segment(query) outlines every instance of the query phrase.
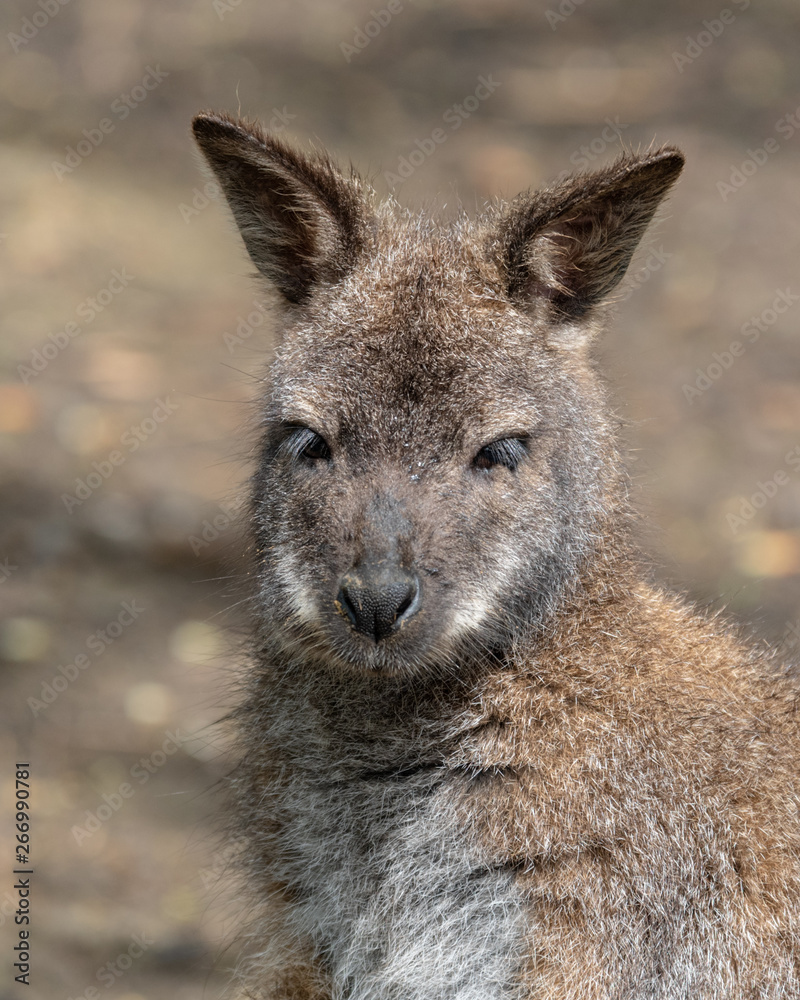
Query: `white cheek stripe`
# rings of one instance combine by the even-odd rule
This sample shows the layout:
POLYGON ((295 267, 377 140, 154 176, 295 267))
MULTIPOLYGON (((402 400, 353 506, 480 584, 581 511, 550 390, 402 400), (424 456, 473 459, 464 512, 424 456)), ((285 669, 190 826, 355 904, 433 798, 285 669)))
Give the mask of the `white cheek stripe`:
POLYGON ((277 561, 275 571, 277 577, 287 595, 293 611, 301 622, 308 624, 316 623, 318 617, 317 608, 310 589, 304 582, 294 552, 284 552, 277 561))
POLYGON ((489 616, 491 607, 498 604, 498 597, 513 581, 523 562, 517 553, 507 553, 495 563, 494 572, 481 579, 480 593, 465 594, 445 634, 446 640, 460 639, 479 629, 489 616))
POLYGON ((446 638, 450 640, 456 639, 473 630, 477 630, 487 617, 489 606, 487 600, 475 598, 456 612, 446 633, 446 638))

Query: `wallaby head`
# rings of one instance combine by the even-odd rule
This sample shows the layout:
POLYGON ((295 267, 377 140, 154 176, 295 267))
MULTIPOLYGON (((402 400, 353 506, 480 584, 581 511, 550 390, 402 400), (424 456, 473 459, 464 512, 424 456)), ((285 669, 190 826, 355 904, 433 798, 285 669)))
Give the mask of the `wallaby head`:
POLYGON ((357 175, 341 173, 326 156, 305 156, 250 124, 207 113, 196 118, 193 133, 222 186, 255 266, 280 293, 282 338, 265 389, 262 447, 254 484, 251 513, 258 559, 263 640, 275 653, 344 669, 405 676, 501 651, 542 621, 565 596, 623 551, 624 493, 603 391, 589 361, 589 348, 607 305, 661 199, 682 170, 683 156, 673 147, 622 157, 610 167, 488 209, 474 222, 462 217, 444 227, 377 201, 357 175))

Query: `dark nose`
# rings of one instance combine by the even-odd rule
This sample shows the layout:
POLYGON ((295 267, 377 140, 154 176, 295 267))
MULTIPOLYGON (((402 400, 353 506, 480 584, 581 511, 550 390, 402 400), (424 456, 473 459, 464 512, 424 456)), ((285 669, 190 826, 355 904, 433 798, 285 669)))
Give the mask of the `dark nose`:
POLYGON ((420 584, 416 575, 396 566, 389 568, 372 568, 363 566, 352 570, 343 576, 337 599, 356 631, 373 638, 378 642, 393 634, 418 610, 420 603, 420 584))

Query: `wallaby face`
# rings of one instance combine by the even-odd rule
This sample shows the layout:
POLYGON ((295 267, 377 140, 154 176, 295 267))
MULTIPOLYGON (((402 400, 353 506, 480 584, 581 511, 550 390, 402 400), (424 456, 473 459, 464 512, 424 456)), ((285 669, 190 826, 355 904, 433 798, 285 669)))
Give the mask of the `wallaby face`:
POLYGON ((457 257, 444 265, 459 285, 458 302, 449 306, 438 290, 448 275, 435 273, 424 258, 402 262, 403 273, 388 274, 369 264, 357 269, 331 303, 325 302, 290 330, 273 371, 255 498, 255 522, 262 559, 264 610, 291 648, 369 670, 410 670, 452 663, 472 644, 484 649, 508 643, 517 620, 537 618, 573 571, 583 548, 591 543, 602 503, 604 426, 592 399, 581 398, 579 385, 590 380, 578 357, 531 342, 532 323, 511 306, 480 292, 480 274, 471 275, 457 257), (374 305, 365 309, 360 287, 380 289, 374 305))
POLYGON ((744 643, 719 621, 650 585, 629 540, 626 492, 604 394, 588 355, 607 305, 651 217, 683 166, 681 153, 669 147, 634 157, 443 227, 376 202, 356 176, 344 176, 323 156, 305 157, 246 122, 204 114, 194 121, 195 137, 222 185, 252 260, 280 295, 281 342, 264 384, 261 440, 249 509, 257 578, 253 655, 236 721, 237 755, 230 826, 251 906, 252 959, 243 975, 245 996, 277 1000, 800 1000, 800 692, 767 654, 744 643))
POLYGON ((444 233, 418 219, 399 219, 373 208, 357 179, 341 177, 327 161, 301 158, 277 141, 227 119, 200 117, 194 123, 198 141, 225 188, 253 260, 286 299, 282 345, 271 372, 253 511, 260 564, 265 630, 296 654, 368 671, 400 672, 446 667, 480 651, 505 649, 521 628, 545 616, 603 533, 618 476, 601 393, 587 362, 587 346, 596 322, 592 309, 618 282, 650 217, 683 163, 678 151, 663 150, 537 197, 523 197, 506 212, 492 211, 476 223, 460 221, 444 233))

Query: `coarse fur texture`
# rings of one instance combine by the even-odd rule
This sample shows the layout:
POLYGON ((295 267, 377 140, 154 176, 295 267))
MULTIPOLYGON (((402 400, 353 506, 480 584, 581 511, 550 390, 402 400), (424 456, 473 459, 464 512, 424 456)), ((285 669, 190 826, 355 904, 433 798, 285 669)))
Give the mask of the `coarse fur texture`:
POLYGON ((680 172, 684 157, 671 147, 623 156, 609 167, 443 226, 377 201, 357 175, 343 175, 326 156, 304 156, 252 124, 208 113, 194 120, 195 137, 222 185, 253 262, 280 294, 281 343, 271 365, 263 399, 263 434, 249 505, 257 584, 252 665, 237 721, 234 821, 252 906, 251 957, 241 976, 248 996, 280 1000, 678 1000, 787 1000, 800 997, 800 744, 797 688, 773 658, 741 641, 726 625, 651 586, 631 543, 626 487, 606 398, 588 353, 613 293, 658 205, 680 172))

